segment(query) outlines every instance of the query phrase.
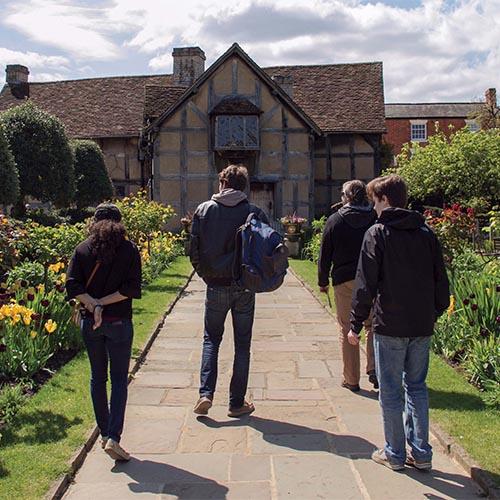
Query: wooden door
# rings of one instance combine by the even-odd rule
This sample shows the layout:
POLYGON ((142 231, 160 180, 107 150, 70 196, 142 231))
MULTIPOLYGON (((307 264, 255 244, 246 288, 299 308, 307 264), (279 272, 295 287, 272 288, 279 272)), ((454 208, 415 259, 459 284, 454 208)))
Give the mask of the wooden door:
POLYGON ((272 225, 275 222, 274 183, 252 182, 250 188, 250 202, 263 210, 272 225))

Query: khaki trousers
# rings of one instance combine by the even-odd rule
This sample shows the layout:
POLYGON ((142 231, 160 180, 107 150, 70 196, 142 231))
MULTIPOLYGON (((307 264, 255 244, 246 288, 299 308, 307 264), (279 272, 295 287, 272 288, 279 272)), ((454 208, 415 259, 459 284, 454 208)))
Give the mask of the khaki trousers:
MULTIPOLYGON (((351 385, 355 385, 359 384, 360 376, 360 356, 359 345, 354 346, 350 344, 347 339, 347 335, 350 329, 350 317, 352 297, 354 286, 354 280, 352 280, 333 287, 336 306, 337 319, 340 329, 340 333, 339 337, 341 346, 343 361, 343 373, 344 381, 351 385)), ((368 373, 375 370, 372 327, 372 315, 370 312, 370 317, 364 322, 364 326, 366 334, 366 343, 367 359, 366 372, 368 373)))

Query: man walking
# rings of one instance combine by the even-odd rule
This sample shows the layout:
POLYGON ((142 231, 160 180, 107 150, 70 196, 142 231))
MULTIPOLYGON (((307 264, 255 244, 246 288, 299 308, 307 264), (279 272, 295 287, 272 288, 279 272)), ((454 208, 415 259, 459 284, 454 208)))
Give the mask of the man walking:
POLYGON ((428 369, 430 340, 436 318, 449 307, 449 286, 440 245, 436 237, 419 213, 405 209, 407 201, 407 190, 404 180, 395 174, 374 179, 368 184, 367 190, 379 218, 376 223, 366 232, 358 264, 352 305, 351 324, 348 340, 354 345, 359 342, 358 334, 373 305, 374 349, 377 375, 380 387, 379 399, 382 413, 386 445, 372 454, 373 460, 394 470, 403 470, 405 463, 422 470, 429 470, 432 466, 432 449, 429 443, 428 397, 426 379, 428 369), (412 452, 407 456, 405 446, 405 439, 412 452))
POLYGON ((250 357, 250 348, 255 305, 255 294, 236 285, 233 279, 233 266, 236 233, 252 211, 262 221, 268 223, 266 216, 259 208, 250 204, 245 193, 248 183, 248 173, 245 167, 238 165, 230 165, 219 174, 219 193, 212 196, 212 199, 199 205, 194 215, 191 232, 190 259, 195 270, 207 285, 205 308, 203 348, 200 375, 200 397, 194 408, 194 413, 205 416, 211 408, 216 387, 218 371, 218 354, 223 335, 226 316, 231 311, 233 324, 235 349, 232 378, 230 384, 229 407, 228 417, 237 417, 252 413, 255 409, 253 404, 245 400, 248 380, 250 357))
MULTIPOLYGON (((334 292, 337 321, 340 328, 340 340, 343 362, 343 377, 342 386, 354 392, 360 391, 360 358, 359 345, 351 345, 347 340, 347 335, 350 329, 350 318, 352 295, 357 264, 363 238, 366 231, 376 221, 376 214, 368 200, 365 183, 357 179, 344 183, 342 190, 342 208, 329 217, 324 229, 318 262, 318 282, 321 292, 329 294, 329 287, 330 271, 334 292)), ((369 381, 378 389, 378 384, 376 379, 372 336, 371 317, 364 322, 366 334, 367 360, 366 372, 369 376, 369 381)))

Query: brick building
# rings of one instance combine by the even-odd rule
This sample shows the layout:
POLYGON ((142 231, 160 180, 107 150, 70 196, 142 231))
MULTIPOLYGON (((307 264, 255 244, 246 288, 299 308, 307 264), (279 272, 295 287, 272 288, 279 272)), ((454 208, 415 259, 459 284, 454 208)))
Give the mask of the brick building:
POLYGON ((460 103, 431 103, 385 104, 386 127, 387 131, 383 137, 383 141, 393 146, 394 155, 400 154, 403 144, 412 141, 425 144, 428 138, 436 133, 436 125, 449 136, 453 131, 467 126, 472 131, 479 130, 479 125, 471 116, 484 104, 493 108, 497 107, 495 89, 488 89, 485 93, 485 103, 476 102, 460 103))
POLYGON ((101 78, 45 83, 28 83, 28 69, 20 65, 7 66, 7 84, 0 93, 0 111, 23 102, 26 98, 62 120, 70 137, 94 139, 102 147, 110 174, 118 194, 125 195, 147 185, 154 199, 171 204, 180 216, 191 210, 217 190, 217 172, 231 162, 245 163, 251 175, 250 197, 274 219, 293 211, 309 219, 329 211, 330 205, 339 199, 341 183, 353 178, 370 179, 380 172, 380 142, 385 130, 382 63, 259 67, 237 44, 233 45, 205 71, 205 55, 199 47, 179 48, 173 51, 173 75, 101 78))

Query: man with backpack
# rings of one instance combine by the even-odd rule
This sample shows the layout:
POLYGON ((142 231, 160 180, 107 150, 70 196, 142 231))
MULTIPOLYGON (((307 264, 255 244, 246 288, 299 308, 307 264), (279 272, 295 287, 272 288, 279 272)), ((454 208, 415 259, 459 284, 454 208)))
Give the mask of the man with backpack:
POLYGON ((379 399, 382 412, 385 440, 385 447, 372 452, 372 460, 393 470, 403 470, 406 463, 424 471, 432 468, 432 449, 429 443, 429 408, 426 378, 428 369, 430 341, 435 321, 449 306, 449 286, 440 245, 436 236, 425 223, 425 219, 417 212, 405 209, 407 201, 407 189, 404 181, 398 174, 375 178, 368 184, 367 190, 378 216, 377 223, 368 229, 364 238, 358 264, 352 304, 351 323, 348 339, 351 344, 357 345, 363 321, 367 318, 373 305, 373 322, 375 361, 380 390, 379 399), (412 452, 407 456, 405 446, 407 442, 412 452))
POLYGON ((259 220, 268 224, 267 218, 261 209, 250 204, 245 193, 249 181, 246 167, 239 165, 230 165, 219 173, 219 193, 213 195, 211 199, 199 205, 193 217, 190 245, 190 259, 195 270, 207 285, 204 322, 204 335, 200 377, 199 399, 194 408, 194 413, 205 416, 212 405, 217 383, 219 346, 222 340, 227 313, 231 311, 233 323, 235 352, 231 382, 228 417, 237 417, 252 413, 255 409, 254 404, 245 400, 248 381, 251 342, 255 305, 255 293, 235 282, 234 265, 237 251, 236 246, 238 229, 246 222, 249 214, 254 213, 259 220))

